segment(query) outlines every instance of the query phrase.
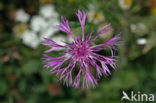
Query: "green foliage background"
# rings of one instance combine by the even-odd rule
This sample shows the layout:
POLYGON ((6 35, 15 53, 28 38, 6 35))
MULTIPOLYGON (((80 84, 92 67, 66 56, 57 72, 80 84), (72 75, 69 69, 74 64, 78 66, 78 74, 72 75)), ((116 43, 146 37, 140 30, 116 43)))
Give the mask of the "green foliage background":
MULTIPOLYGON (((63 15, 67 17, 71 22, 71 27, 73 27, 73 31, 78 28, 77 23, 78 21, 74 13, 77 9, 88 11, 87 5, 91 3, 95 5, 96 11, 102 11, 105 16, 105 23, 110 23, 114 29, 114 35, 121 32, 121 36, 123 43, 119 48, 117 55, 120 56, 119 62, 117 62, 117 71, 112 71, 112 75, 107 77, 103 77, 100 81, 98 86, 94 89, 88 89, 84 90, 80 89, 76 89, 69 87, 64 86, 60 83, 58 83, 56 76, 50 74, 48 70, 44 69, 41 58, 43 52, 46 48, 41 45, 36 49, 31 48, 22 44, 22 41, 14 36, 13 29, 14 25, 16 24, 14 20, 10 17, 10 13, 19 8, 23 8, 27 11, 29 11, 29 7, 35 11, 31 15, 37 12, 41 4, 39 0, 9 0, 1 0, 0 3, 0 103, 121 103, 122 92, 123 90, 129 93, 132 91, 150 94, 148 93, 156 94, 156 47, 155 49, 156 41, 156 15, 150 12, 151 6, 144 5, 150 0, 133 0, 133 3, 130 9, 125 11, 120 8, 118 4, 118 0, 53 0, 52 3, 55 7, 60 16, 63 15), (145 23, 147 31, 145 32, 139 31, 134 33, 130 29, 130 25, 140 22, 145 23), (143 45, 137 45, 136 40, 143 37, 148 40, 147 44, 143 45), (146 52, 142 51, 146 48, 151 48, 146 52)), ((86 23, 87 29, 90 31, 98 31, 97 24, 91 23, 86 23)))

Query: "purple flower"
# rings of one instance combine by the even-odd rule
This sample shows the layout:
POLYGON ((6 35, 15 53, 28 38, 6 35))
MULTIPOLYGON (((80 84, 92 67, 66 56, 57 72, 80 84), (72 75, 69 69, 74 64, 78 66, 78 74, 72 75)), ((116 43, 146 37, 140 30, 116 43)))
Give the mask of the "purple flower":
POLYGON ((46 53, 53 52, 51 51, 56 51, 59 49, 63 49, 64 51, 61 56, 57 57, 54 57, 43 54, 44 58, 45 68, 51 68, 50 72, 52 73, 50 74, 56 74, 59 78, 60 81, 64 81, 64 83, 68 86, 72 86, 76 88, 78 88, 81 84, 83 88, 85 87, 89 88, 92 84, 93 89, 97 84, 97 79, 101 77, 102 75, 106 76, 111 74, 110 69, 109 71, 108 65, 109 65, 114 69, 116 69, 115 61, 117 61, 118 60, 114 59, 116 57, 115 54, 116 49, 115 46, 120 44, 119 39, 120 41, 120 39, 119 35, 117 35, 111 39, 102 43, 97 45, 93 45, 94 41, 102 34, 111 30, 110 25, 111 24, 106 25, 99 31, 95 37, 92 37, 92 33, 89 33, 91 34, 85 36, 84 31, 85 22, 86 16, 87 14, 79 10, 76 14, 78 17, 82 30, 82 37, 80 36, 78 32, 77 33, 77 37, 74 36, 69 26, 68 21, 65 17, 61 17, 61 24, 55 27, 58 29, 69 34, 71 37, 73 41, 73 43, 66 43, 65 41, 66 45, 64 46, 60 45, 53 41, 49 39, 45 38, 44 42, 43 40, 43 45, 51 47, 50 48, 50 49, 44 52, 46 53), (111 52, 111 56, 104 56, 97 53, 98 52, 102 50, 106 50, 104 49, 109 48, 111 52), (77 68, 76 64, 77 65, 79 66, 77 68), (65 66, 63 65, 68 64, 65 66))

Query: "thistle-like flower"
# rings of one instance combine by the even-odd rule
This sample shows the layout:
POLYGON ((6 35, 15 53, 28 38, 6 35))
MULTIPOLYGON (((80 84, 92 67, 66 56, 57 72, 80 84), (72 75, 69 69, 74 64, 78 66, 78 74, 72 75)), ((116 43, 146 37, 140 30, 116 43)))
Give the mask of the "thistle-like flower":
POLYGON ((120 41, 120 39, 119 35, 117 35, 111 39, 102 43, 97 45, 93 45, 94 41, 102 34, 106 32, 111 29, 110 24, 106 25, 99 31, 95 37, 92 37, 92 33, 86 36, 85 35, 84 29, 87 13, 79 11, 76 14, 78 17, 82 30, 82 34, 81 37, 77 31, 77 37, 74 36, 69 26, 68 21, 65 17, 61 17, 61 24, 55 27, 58 29, 70 35, 73 41, 73 43, 66 43, 65 41, 65 46, 60 45, 53 41, 49 39, 45 38, 44 42, 43 40, 43 45, 51 47, 50 48, 50 49, 46 51, 45 52, 45 53, 49 53, 55 51, 59 49, 63 49, 64 51, 62 55, 58 57, 54 57, 43 54, 44 58, 45 68, 51 68, 50 73, 55 74, 59 77, 59 81, 64 81, 64 83, 68 86, 72 86, 76 88, 78 88, 80 84, 83 88, 87 87, 88 88, 92 85, 93 88, 98 84, 97 81, 102 75, 106 76, 111 74, 110 69, 109 71, 108 65, 109 65, 114 69, 116 69, 115 61, 117 61, 117 60, 113 58, 117 57, 114 55, 116 50, 115 46, 120 44, 119 39, 120 41), (109 48, 111 52, 111 56, 104 56, 97 53, 98 52, 102 50, 106 50, 104 49, 109 48), (69 63, 65 66, 64 67, 65 62, 69 63), (80 66, 75 66, 78 64, 80 66))

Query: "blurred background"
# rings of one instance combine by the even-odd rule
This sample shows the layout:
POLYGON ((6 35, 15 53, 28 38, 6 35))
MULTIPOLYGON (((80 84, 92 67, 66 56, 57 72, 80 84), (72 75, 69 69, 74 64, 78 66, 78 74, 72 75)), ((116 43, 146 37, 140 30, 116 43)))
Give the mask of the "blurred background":
POLYGON ((120 103, 123 90, 128 93, 132 91, 156 95, 156 0, 0 0, 0 103, 81 103, 120 103), (57 77, 49 73, 49 70, 43 68, 42 57, 43 51, 47 49, 41 43, 44 37, 50 38, 60 44, 62 40, 65 40, 71 42, 69 35, 55 29, 52 27, 60 23, 60 16, 66 16, 69 21, 73 32, 80 29, 77 17, 73 14, 79 9, 86 11, 88 14, 86 24, 86 32, 97 31, 106 24, 110 23, 114 31, 103 34, 99 39, 101 42, 114 36, 121 32, 121 37, 124 44, 117 48, 119 49, 117 55, 121 57, 117 63, 117 71, 112 71, 112 76, 104 77, 99 81, 99 85, 94 89, 90 89, 84 90, 67 87, 58 82, 57 77))

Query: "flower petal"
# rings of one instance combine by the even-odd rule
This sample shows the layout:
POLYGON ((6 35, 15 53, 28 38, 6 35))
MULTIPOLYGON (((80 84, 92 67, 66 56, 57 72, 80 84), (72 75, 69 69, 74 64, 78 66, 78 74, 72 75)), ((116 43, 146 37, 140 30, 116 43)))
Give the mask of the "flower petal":
POLYGON ((84 27, 87 14, 88 13, 83 12, 82 13, 79 9, 76 14, 78 17, 82 30, 82 40, 84 40, 84 27))
POLYGON ((106 25, 100 30, 92 41, 96 40, 101 34, 106 33, 109 31, 107 30, 112 30, 111 26, 109 25, 111 24, 108 24, 106 25))
POLYGON ((67 33, 71 36, 74 41, 75 41, 75 38, 71 31, 70 27, 69 26, 68 20, 64 17, 62 15, 61 20, 61 24, 57 26, 54 27, 62 31, 67 33))

